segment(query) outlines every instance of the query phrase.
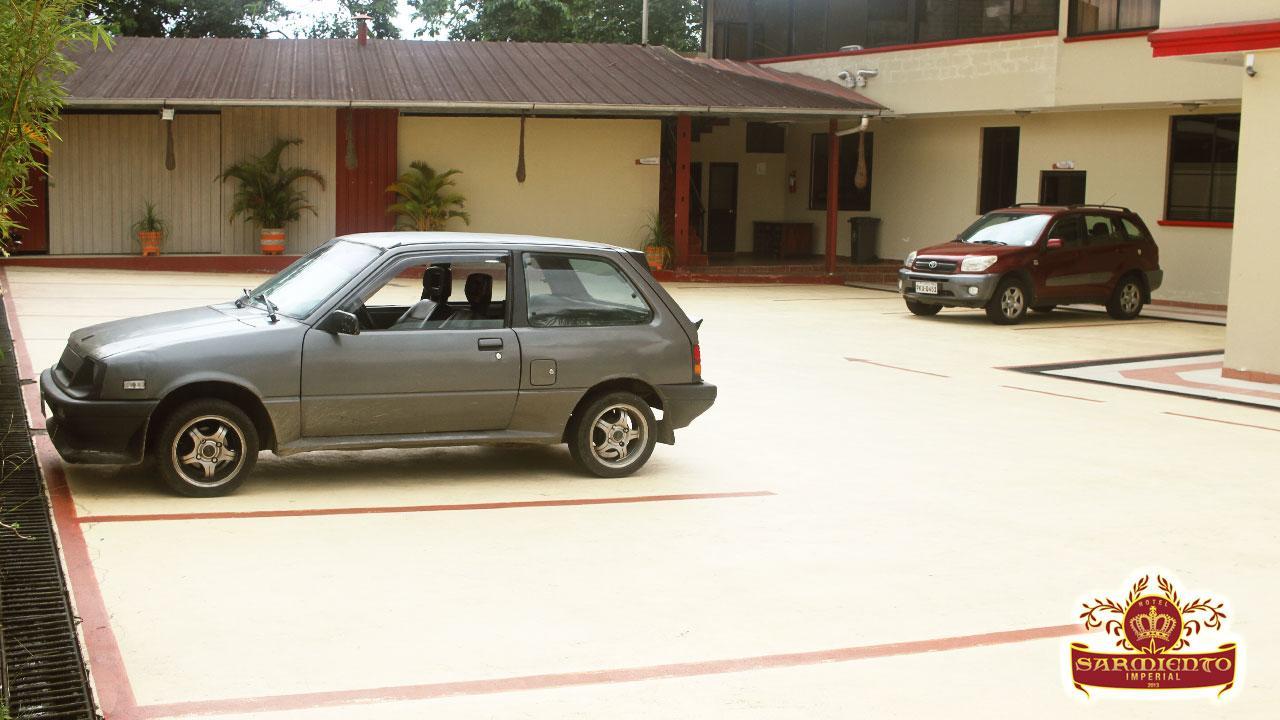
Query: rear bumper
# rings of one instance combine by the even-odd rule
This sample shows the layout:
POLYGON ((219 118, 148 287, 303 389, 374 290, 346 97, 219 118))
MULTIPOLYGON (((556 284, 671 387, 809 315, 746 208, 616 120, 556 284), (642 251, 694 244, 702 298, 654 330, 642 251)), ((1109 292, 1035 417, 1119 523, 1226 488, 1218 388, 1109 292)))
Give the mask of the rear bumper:
POLYGON ((899 270, 899 290, 904 298, 925 304, 934 305, 969 307, 984 307, 993 295, 1001 276, 996 273, 972 274, 935 274, 912 271, 904 268, 899 270), (938 294, 926 294, 918 293, 914 291, 916 281, 933 282, 938 284, 938 294))
POLYGON ((156 405, 157 401, 108 401, 79 399, 69 395, 55 382, 49 369, 40 375, 40 391, 42 411, 47 415, 46 426, 50 439, 63 459, 70 463, 99 464, 137 464, 143 460, 145 434, 148 421, 156 405))
POLYGON ((712 406, 717 396, 717 389, 715 385, 703 382, 699 383, 667 385, 657 387, 663 401, 664 423, 672 429, 684 428, 712 406))
POLYGON ((1160 288, 1163 282, 1164 272, 1161 268, 1155 270, 1147 271, 1145 272, 1148 291, 1153 292, 1160 288))

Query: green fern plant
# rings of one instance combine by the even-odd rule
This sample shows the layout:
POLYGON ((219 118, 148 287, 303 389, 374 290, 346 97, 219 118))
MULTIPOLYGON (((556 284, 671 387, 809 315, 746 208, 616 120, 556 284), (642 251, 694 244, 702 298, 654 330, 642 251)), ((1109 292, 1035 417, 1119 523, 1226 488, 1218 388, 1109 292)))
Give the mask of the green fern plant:
POLYGON ((232 223, 238 215, 244 215, 247 222, 253 222, 261 228, 283 228, 287 223, 297 221, 303 211, 310 211, 313 215, 317 214, 314 206, 309 203, 305 191, 295 183, 303 179, 314 180, 323 190, 326 186, 323 176, 314 170, 298 167, 281 167, 281 155, 288 147, 302 143, 297 139, 277 139, 269 150, 261 156, 252 156, 225 169, 217 179, 223 182, 234 180, 239 182, 233 197, 229 219, 232 223))
POLYGON ((397 193, 399 201, 390 205, 386 212, 398 215, 397 228, 424 231, 442 231, 451 219, 462 219, 466 225, 470 225, 470 215, 464 210, 465 196, 451 189, 454 185, 453 176, 460 174, 461 170, 451 169, 439 174, 425 162, 415 161, 410 164, 410 169, 399 176, 398 180, 387 187, 387 191, 397 193))
POLYGON ((135 234, 139 232, 165 232, 166 228, 166 224, 157 212, 154 204, 149 201, 144 201, 144 208, 141 216, 138 221, 133 224, 131 229, 135 234))

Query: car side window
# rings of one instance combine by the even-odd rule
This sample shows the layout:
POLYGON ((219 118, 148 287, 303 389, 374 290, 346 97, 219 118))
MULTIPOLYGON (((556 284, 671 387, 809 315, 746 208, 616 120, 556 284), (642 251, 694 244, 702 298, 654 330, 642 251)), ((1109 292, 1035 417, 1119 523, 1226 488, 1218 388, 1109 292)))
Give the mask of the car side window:
POLYGON ((653 311, 638 290, 616 265, 601 258, 543 253, 525 253, 524 264, 529 324, 534 327, 576 327, 648 324, 653 318, 653 311))
POLYGON ((1146 238, 1145 234, 1137 225, 1127 218, 1121 218, 1119 222, 1124 233, 1125 239, 1131 242, 1138 242, 1142 241, 1146 238))
POLYGON ((1062 240, 1062 249, 1077 249, 1083 246, 1083 226, 1079 215, 1070 215, 1058 219, 1050 231, 1048 238, 1062 240))
POLYGON ((399 265, 380 283, 374 285, 346 303, 343 309, 355 314, 363 331, 380 331, 486 329, 506 327, 507 263, 502 257, 425 257, 399 265))
POLYGON ((1087 245, 1091 247, 1099 247, 1117 244, 1122 240, 1122 236, 1117 232, 1111 216, 1103 215, 1085 215, 1084 220, 1087 236, 1087 245))

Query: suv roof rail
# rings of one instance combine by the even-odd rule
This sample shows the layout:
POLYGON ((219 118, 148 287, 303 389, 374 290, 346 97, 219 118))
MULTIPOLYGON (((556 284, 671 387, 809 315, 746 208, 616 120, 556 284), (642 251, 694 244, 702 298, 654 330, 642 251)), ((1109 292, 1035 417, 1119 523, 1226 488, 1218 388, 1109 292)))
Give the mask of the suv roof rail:
POLYGON ((1092 203, 1081 203, 1079 204, 1073 204, 1067 207, 1074 208, 1098 208, 1115 209, 1130 213, 1134 212, 1130 208, 1122 206, 1092 203))

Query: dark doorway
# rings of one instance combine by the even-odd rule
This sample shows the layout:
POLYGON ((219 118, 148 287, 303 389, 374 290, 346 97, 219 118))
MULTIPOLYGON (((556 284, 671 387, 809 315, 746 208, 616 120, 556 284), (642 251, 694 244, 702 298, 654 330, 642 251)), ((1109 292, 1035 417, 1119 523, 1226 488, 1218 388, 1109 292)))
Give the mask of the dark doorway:
POLYGON ((48 252, 48 176, 44 170, 47 166, 45 156, 37 151, 36 156, 41 165, 41 169, 33 169, 28 176, 29 189, 34 204, 17 210, 14 219, 21 229, 15 229, 10 240, 10 252, 21 254, 39 254, 48 252))
POLYGON ((708 226, 707 249, 708 253, 733 253, 736 248, 736 214, 738 198, 738 163, 711 163, 709 173, 708 206, 708 226))
POLYGON ((993 210, 1013 205, 1016 201, 1020 129, 1016 127, 991 127, 982 129, 982 158, 979 205, 978 212, 984 214, 993 210))
POLYGON ((706 206, 703 198, 702 185, 703 174, 701 162, 691 162, 690 167, 690 230, 696 237, 696 246, 700 248, 705 252, 705 242, 706 232, 705 228, 706 206))
POLYGON ((1045 205, 1076 205, 1085 203, 1086 175, 1085 171, 1042 171, 1041 176, 1039 202, 1045 205))

